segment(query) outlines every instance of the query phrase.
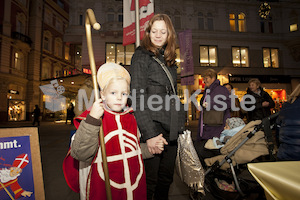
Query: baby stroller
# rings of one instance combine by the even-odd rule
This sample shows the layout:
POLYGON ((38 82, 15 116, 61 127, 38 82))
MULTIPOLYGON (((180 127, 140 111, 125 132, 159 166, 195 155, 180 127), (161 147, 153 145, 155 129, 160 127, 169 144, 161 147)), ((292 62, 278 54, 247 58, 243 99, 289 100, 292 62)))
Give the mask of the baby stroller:
POLYGON ((205 179, 205 185, 206 197, 191 198, 194 199, 231 199, 229 200, 238 199, 264 199, 264 191, 247 170, 246 164, 250 162, 271 161, 275 161, 273 137, 271 131, 275 124, 275 118, 279 115, 277 113, 262 120, 251 121, 241 130, 230 139, 220 150, 220 154, 209 158, 205 158, 204 161, 206 166, 205 179), (220 189, 220 184, 219 179, 223 182, 228 183, 227 186, 233 186, 233 190, 225 190, 220 189))

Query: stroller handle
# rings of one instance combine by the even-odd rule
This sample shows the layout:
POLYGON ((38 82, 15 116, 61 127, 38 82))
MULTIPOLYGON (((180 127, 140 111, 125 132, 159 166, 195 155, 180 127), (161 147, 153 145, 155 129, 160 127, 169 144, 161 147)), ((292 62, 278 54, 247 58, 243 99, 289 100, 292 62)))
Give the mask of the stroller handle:
POLYGON ((268 117, 267 116, 267 120, 272 120, 278 117, 279 113, 278 111, 277 113, 273 114, 268 117))

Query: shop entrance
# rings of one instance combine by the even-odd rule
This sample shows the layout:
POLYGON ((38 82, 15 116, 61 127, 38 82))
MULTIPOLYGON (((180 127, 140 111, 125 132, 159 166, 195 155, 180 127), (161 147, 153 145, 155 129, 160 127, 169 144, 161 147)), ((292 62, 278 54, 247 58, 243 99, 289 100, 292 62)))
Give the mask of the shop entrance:
POLYGON ((21 100, 14 100, 10 99, 9 101, 8 99, 8 121, 19 121, 26 120, 26 106, 25 101, 21 100))

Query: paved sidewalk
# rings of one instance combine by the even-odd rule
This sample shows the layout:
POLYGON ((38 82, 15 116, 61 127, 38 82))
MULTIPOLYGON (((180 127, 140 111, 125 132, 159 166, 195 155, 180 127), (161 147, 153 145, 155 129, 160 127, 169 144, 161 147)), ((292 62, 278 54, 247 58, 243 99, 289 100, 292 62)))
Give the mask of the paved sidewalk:
MULTIPOLYGON (((68 150, 69 143, 70 139, 70 132, 76 128, 72 125, 66 124, 63 122, 59 123, 51 122, 43 122, 43 120, 38 128, 39 134, 39 139, 41 152, 41 156, 43 175, 44 185, 46 200, 79 200, 79 195, 72 191, 67 185, 63 175, 62 166, 63 160, 68 150)), ((179 178, 175 173, 174 177, 174 181, 171 186, 169 196, 170 200, 188 200, 189 198, 188 188, 179 178)), ((32 122, 28 121, 24 121, 20 122, 0 122, 0 128, 7 128, 28 127, 32 126, 32 122)), ((192 130, 193 135, 195 134, 196 126, 194 126, 198 123, 194 121, 190 123, 189 129, 192 130)))

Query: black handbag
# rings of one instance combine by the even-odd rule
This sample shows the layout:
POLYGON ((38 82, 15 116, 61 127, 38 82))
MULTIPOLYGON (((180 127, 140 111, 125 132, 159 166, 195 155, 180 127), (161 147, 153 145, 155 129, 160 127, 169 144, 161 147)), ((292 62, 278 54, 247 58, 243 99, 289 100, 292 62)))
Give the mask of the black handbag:
POLYGON ((208 110, 210 111, 204 110, 203 111, 203 122, 205 125, 212 126, 219 126, 223 125, 224 113, 224 111, 208 110))

